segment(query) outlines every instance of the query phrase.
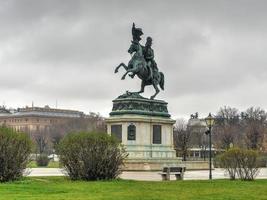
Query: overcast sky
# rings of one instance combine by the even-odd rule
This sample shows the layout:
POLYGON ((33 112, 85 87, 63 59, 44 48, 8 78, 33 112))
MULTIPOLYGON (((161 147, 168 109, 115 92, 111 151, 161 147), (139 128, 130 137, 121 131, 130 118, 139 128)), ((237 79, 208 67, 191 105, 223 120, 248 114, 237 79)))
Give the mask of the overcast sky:
MULTIPOLYGON (((259 106, 267 110, 267 1, 238 0, 182 1, 137 1, 129 0, 113 1, 45 0, 0 0, 0 102, 8 107, 24 107, 34 101, 35 106, 49 105, 54 108, 57 100, 59 108, 80 110, 86 113, 90 111, 98 112, 107 117, 112 107, 112 100, 127 90, 134 91, 139 90, 141 82, 138 78, 134 79, 127 77, 125 81, 120 80, 123 73, 123 68, 118 74, 114 74, 114 68, 121 62, 127 63, 131 56, 126 52, 130 45, 132 22, 143 29, 143 45, 147 36, 152 36, 155 59, 158 64, 159 70, 165 74, 165 91, 160 92, 157 98, 169 102, 169 111, 174 118, 185 117, 198 111, 201 117, 207 116, 209 112, 215 112, 222 106, 227 105, 243 110, 251 106, 259 106)), ((147 87, 144 96, 149 98, 154 92, 151 87, 147 87)))

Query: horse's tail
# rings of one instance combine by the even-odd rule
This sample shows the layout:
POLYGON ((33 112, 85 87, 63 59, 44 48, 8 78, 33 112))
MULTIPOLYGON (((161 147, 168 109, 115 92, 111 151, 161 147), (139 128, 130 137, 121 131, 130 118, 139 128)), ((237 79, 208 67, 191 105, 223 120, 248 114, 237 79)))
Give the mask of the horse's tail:
POLYGON ((160 80, 159 84, 161 89, 164 90, 164 75, 161 71, 159 74, 160 74, 160 80))

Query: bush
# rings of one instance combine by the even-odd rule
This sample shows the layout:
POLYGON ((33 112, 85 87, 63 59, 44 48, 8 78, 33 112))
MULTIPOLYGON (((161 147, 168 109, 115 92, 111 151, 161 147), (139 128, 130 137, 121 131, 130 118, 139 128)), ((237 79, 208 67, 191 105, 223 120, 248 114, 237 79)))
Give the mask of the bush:
POLYGON ((231 180, 232 180, 236 179, 237 175, 241 180, 252 180, 255 178, 259 171, 258 159, 258 154, 256 151, 252 150, 248 150, 236 148, 234 148, 227 151, 220 156, 221 167, 225 168, 229 175, 231 180))
POLYGON ((235 180, 236 179, 237 171, 238 166, 237 161, 238 154, 240 153, 240 149, 230 149, 218 157, 220 164, 221 167, 225 168, 229 175, 231 180, 235 180))
POLYGON ((49 159, 47 155, 45 154, 41 154, 37 157, 36 162, 37 166, 44 167, 48 166, 49 162, 49 159))
POLYGON ((125 158, 127 157, 125 150, 117 140, 109 135, 104 133, 95 133, 82 132, 78 133, 75 133, 65 136, 59 144, 57 150, 60 157, 60 161, 65 168, 69 176, 73 180, 81 179, 84 180, 104 180, 113 179, 117 177, 121 172, 121 167, 125 158))
POLYGON ((0 127, 0 182, 3 182, 15 180, 19 178, 23 175, 23 170, 25 169, 28 162, 31 151, 31 141, 28 135, 14 131, 11 129, 4 127, 0 127))

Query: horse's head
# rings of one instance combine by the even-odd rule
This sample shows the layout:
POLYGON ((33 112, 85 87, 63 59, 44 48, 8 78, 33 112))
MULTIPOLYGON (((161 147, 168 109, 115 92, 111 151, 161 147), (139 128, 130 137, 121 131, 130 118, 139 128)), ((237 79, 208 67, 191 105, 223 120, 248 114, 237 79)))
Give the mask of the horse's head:
POLYGON ((132 54, 133 53, 135 52, 141 55, 140 56, 142 55, 142 50, 141 46, 138 42, 132 41, 132 43, 129 49, 128 48, 128 53, 132 54))

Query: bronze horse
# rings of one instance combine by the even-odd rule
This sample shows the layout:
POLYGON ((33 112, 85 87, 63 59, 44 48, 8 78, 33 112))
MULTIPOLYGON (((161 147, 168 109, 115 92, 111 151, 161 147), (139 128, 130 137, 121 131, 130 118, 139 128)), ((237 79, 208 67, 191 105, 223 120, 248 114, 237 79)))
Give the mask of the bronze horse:
POLYGON ((142 81, 141 86, 141 90, 137 92, 135 92, 139 94, 144 92, 144 90, 145 86, 149 85, 153 85, 153 86, 155 90, 155 94, 150 97, 150 99, 154 99, 156 95, 160 92, 160 91, 158 87, 158 84, 163 91, 164 89, 164 74, 161 72, 154 72, 153 78, 151 78, 149 69, 143 55, 143 51, 142 47, 138 42, 132 41, 132 43, 128 51, 130 54, 134 53, 134 54, 128 64, 128 66, 123 63, 121 63, 116 67, 115 72, 116 74, 121 66, 126 70, 125 74, 124 74, 121 79, 124 80, 127 74, 132 73, 128 75, 133 78, 136 74, 142 81))

